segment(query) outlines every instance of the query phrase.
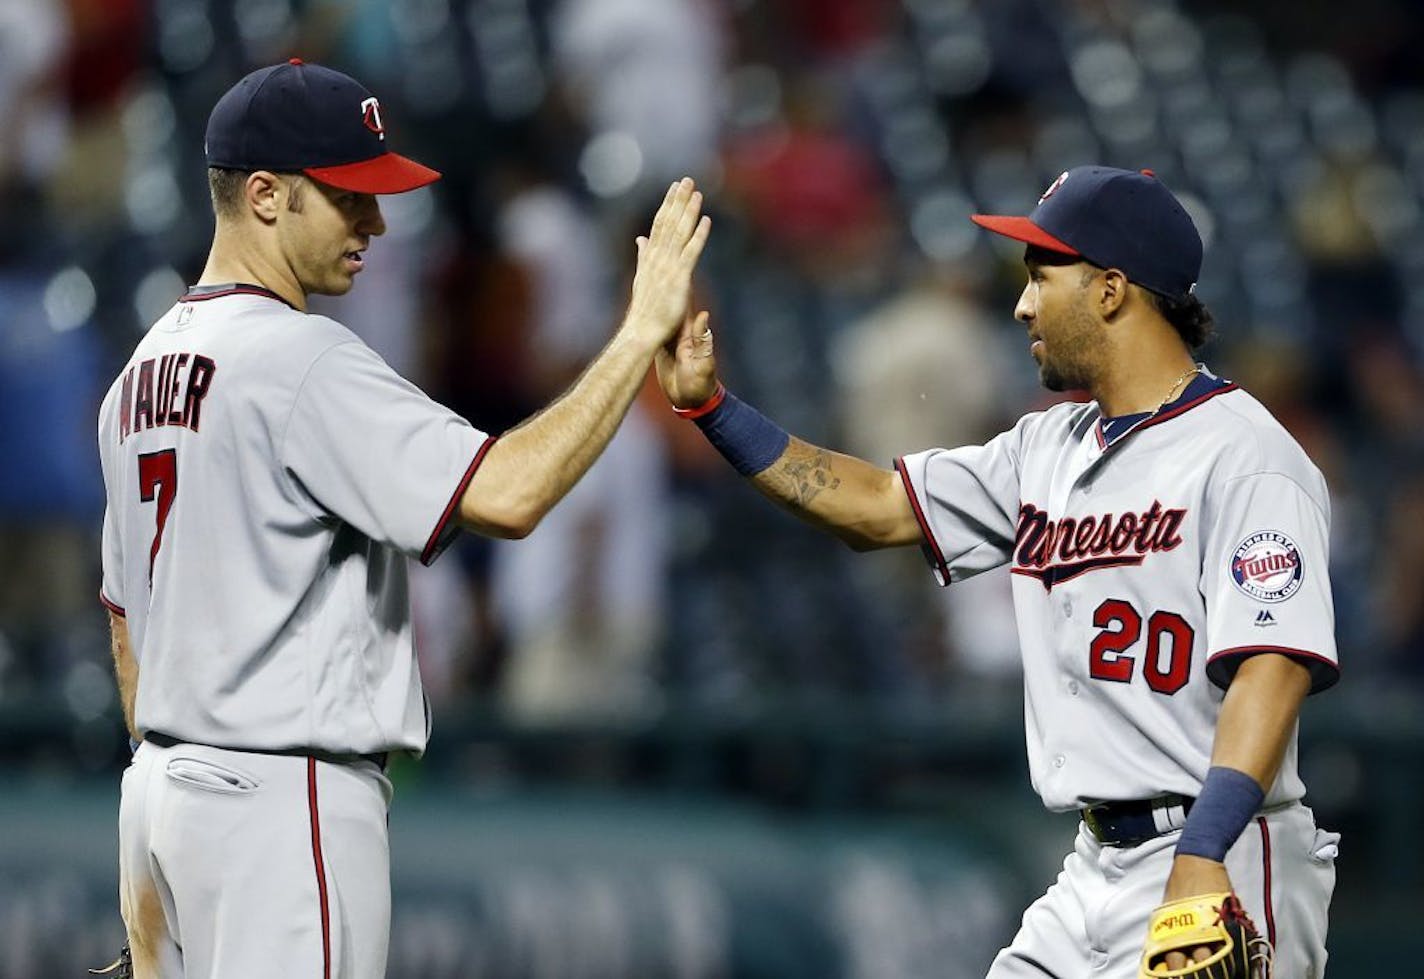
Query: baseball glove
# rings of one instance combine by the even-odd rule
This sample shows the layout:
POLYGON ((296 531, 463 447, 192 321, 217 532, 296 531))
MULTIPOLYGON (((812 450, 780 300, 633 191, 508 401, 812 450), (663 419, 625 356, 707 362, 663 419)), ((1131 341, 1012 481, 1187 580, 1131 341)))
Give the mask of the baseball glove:
POLYGON ((1270 979, 1272 972, 1272 946, 1256 930, 1237 897, 1229 892, 1203 895, 1163 904, 1154 911, 1149 920, 1149 931, 1140 971, 1140 979, 1270 979), (1194 949, 1202 947, 1212 950, 1207 958, 1178 969, 1170 969, 1165 962, 1168 953, 1178 951, 1190 957, 1194 949))
POLYGON ((131 951, 128 942, 125 942, 117 959, 112 963, 104 968, 86 970, 92 975, 109 977, 107 979, 134 979, 131 951))

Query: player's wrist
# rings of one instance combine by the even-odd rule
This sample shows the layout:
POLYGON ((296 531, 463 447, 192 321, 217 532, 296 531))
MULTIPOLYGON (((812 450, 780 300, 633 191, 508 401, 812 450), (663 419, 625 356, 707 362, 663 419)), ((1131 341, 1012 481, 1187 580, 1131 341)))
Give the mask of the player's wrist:
POLYGON ((666 341, 669 333, 661 319, 644 312, 631 308, 625 316, 618 332, 615 337, 615 343, 625 343, 634 349, 640 357, 651 358, 666 341))
POLYGON ((1200 857, 1219 863, 1261 806, 1265 797, 1264 791, 1251 775, 1225 766, 1213 766, 1209 771, 1201 792, 1193 804, 1177 844, 1176 855, 1200 857))
POLYGON ((790 435, 756 409, 738 399, 719 384, 718 393, 705 405, 693 412, 693 420, 713 447, 743 476, 754 476, 768 468, 784 453, 790 441, 790 435))
POLYGON ((687 406, 679 406, 675 404, 672 406, 674 413, 683 418, 690 420, 695 420, 713 412, 726 399, 727 391, 724 385, 718 380, 712 393, 701 401, 694 400, 687 406))

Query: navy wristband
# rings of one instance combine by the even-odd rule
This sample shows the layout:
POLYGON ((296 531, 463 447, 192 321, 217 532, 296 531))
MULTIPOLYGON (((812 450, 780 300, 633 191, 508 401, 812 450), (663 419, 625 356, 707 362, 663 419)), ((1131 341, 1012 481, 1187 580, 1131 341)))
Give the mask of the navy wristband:
POLYGON ((708 440, 733 466, 742 476, 753 476, 769 467, 786 449, 790 440, 790 435, 755 409, 726 392, 723 399, 710 411, 694 419, 694 423, 700 428, 708 440))
POLYGON ((1176 855, 1193 855, 1220 862, 1262 804, 1266 795, 1254 778, 1238 770, 1222 766, 1212 766, 1209 771, 1200 794, 1192 806, 1176 848, 1176 855))

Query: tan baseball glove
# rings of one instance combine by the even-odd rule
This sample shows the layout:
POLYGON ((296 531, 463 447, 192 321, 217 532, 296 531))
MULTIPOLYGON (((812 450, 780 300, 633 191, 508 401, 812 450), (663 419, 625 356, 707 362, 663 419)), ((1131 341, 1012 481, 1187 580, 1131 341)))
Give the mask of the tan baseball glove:
POLYGON ((1197 896, 1163 904, 1152 913, 1139 979, 1270 979, 1272 972, 1272 949, 1270 943, 1259 935, 1237 897, 1229 892, 1197 896), (1205 947, 1211 951, 1206 958, 1176 969, 1169 968, 1166 963, 1167 954, 1176 950, 1190 958, 1194 950, 1205 947))

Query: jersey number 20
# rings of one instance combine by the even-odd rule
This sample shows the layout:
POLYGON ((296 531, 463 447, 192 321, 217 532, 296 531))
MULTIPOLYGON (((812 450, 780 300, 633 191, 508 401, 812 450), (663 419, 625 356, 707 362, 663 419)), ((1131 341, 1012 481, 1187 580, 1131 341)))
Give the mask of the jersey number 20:
POLYGON ((154 563, 161 544, 163 532, 170 510, 176 495, 177 483, 176 449, 168 449, 155 452, 138 455, 138 467, 140 498, 142 502, 157 501, 156 528, 150 549, 149 580, 151 586, 154 563))
MULTIPOLYGON (((1194 632, 1189 623, 1178 614, 1159 610, 1146 619, 1146 647, 1142 670, 1144 678, 1151 689, 1163 695, 1173 695, 1186 684, 1189 678, 1194 632)), ((1093 625, 1101 630, 1090 644, 1090 674, 1094 679, 1130 683, 1137 659, 1127 651, 1142 637, 1144 622, 1139 612, 1128 602, 1117 599, 1107 599, 1094 611, 1093 625)))

